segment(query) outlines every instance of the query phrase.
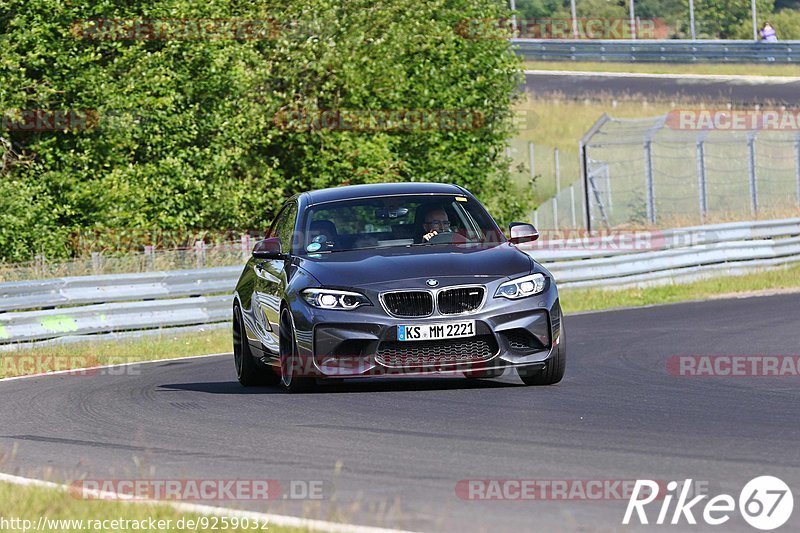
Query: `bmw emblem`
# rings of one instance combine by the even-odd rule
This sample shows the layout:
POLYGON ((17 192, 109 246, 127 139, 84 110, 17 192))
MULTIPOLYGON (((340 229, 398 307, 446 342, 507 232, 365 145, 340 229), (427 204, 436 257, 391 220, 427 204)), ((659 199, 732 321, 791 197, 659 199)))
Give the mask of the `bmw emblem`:
POLYGON ((429 287, 434 287, 438 286, 439 283, 438 280, 434 279, 428 279, 427 278, 426 283, 429 287))

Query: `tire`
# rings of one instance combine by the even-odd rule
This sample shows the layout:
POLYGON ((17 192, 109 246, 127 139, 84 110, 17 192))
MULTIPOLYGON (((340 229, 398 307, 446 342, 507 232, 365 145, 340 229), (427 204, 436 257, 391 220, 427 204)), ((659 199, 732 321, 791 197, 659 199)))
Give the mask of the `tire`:
POLYGON ((293 374, 297 368, 304 368, 304 365, 300 364, 297 345, 292 321, 288 310, 284 309, 281 313, 279 337, 279 343, 281 367, 280 383, 285 390, 291 393, 303 392, 311 389, 316 382, 315 378, 307 377, 299 377, 293 374))
POLYGON ((233 325, 233 340, 234 362, 239 383, 243 386, 248 387, 262 385, 273 385, 278 383, 280 377, 268 368, 264 368, 260 367, 254 358, 248 344, 241 312, 238 305, 234 308, 233 325))
POLYGON ((566 340, 563 317, 562 315, 560 330, 560 335, 558 347, 555 356, 548 360, 545 369, 529 372, 523 369, 519 369, 518 373, 524 384, 530 386, 535 386, 552 385, 560 382, 565 374, 566 360, 566 340))

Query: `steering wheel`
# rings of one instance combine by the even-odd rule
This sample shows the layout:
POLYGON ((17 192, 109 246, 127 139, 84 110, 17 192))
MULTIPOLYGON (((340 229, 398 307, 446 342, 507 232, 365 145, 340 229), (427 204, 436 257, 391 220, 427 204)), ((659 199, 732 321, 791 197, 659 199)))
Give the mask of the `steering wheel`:
POLYGON ((466 238, 462 235, 458 233, 452 232, 442 232, 434 236, 426 242, 433 244, 462 244, 468 242, 466 238))

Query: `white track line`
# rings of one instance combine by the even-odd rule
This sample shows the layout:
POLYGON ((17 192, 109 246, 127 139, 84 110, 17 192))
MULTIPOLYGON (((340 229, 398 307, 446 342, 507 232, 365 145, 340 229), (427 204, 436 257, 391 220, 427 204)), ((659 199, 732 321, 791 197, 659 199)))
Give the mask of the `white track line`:
MULTIPOLYGON (((135 365, 151 364, 158 363, 179 361, 232 355, 232 351, 227 353, 221 353, 161 359, 136 361, 83 368, 70 369, 26 375, 16 376, 4 378, 0 378, 0 382, 14 381, 39 377, 69 374, 76 374, 81 372, 96 371, 101 369, 114 368, 135 365)), ((36 357, 38 356, 17 355, 10 357, 36 357)), ((0 359, 4 356, 0 353, 0 359)), ((42 356, 46 358, 52 356, 42 356)))
MULTIPOLYGON (((182 512, 209 515, 243 518, 261 521, 267 521, 269 525, 298 528, 314 531, 325 531, 335 533, 410 533, 400 530, 347 524, 302 518, 290 516, 239 510, 196 504, 168 501, 156 502, 133 499, 128 495, 111 492, 82 489, 82 495, 89 498, 118 501, 129 503, 166 505, 182 512)), ((0 473, 0 481, 22 486, 30 486, 72 492, 76 492, 76 487, 57 483, 0 473)))
POLYGON ((604 77, 637 78, 676 79, 696 79, 701 80, 753 82, 765 84, 776 84, 800 82, 800 77, 784 76, 764 76, 742 75, 702 74, 666 74, 644 73, 608 72, 580 71, 558 70, 525 70, 524 74, 541 75, 556 75, 561 76, 566 75, 579 77, 604 77))

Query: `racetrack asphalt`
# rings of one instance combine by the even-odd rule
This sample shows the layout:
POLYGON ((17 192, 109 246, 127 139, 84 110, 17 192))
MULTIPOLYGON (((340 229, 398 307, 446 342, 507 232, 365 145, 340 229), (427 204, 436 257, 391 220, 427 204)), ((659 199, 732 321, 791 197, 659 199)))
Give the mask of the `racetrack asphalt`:
MULTIPOLYGON (((224 501, 211 504, 419 531, 567 531, 672 530, 754 531, 737 513, 723 526, 620 526, 627 501, 469 501, 458 498, 455 488, 460 479, 619 480, 646 478, 665 481, 692 478, 708 485, 709 493, 737 495, 748 479, 774 474, 790 485, 800 506, 800 427, 796 410, 800 404, 800 377, 680 377, 668 373, 666 362, 673 355, 797 355, 800 338, 800 294, 709 301, 570 316, 566 317, 569 359, 566 377, 558 386, 523 387, 516 377, 471 381, 455 378, 356 381, 324 386, 314 393, 291 395, 270 387, 244 389, 236 383, 231 355, 133 366, 121 375, 64 375, 0 382, 0 472, 67 482, 77 479, 227 479, 324 480, 326 500, 319 502, 278 500, 273 502, 224 501)), ((800 529, 798 509, 783 530, 800 529)), ((651 522, 658 507, 648 507, 651 522)))
POLYGON ((661 76, 626 74, 599 74, 583 72, 566 73, 562 72, 530 71, 525 74, 524 90, 538 97, 556 97, 572 99, 611 100, 644 100, 649 101, 730 103, 740 105, 784 105, 794 107, 800 106, 800 82, 796 78, 766 77, 681 76, 661 76))

